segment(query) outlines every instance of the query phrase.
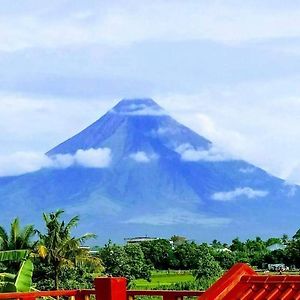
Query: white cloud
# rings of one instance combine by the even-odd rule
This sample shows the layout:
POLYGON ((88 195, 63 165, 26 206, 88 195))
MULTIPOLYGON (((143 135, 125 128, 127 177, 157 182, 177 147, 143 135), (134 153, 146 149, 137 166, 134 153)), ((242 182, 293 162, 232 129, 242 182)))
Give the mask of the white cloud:
POLYGON ((241 168, 240 167, 239 172, 246 174, 250 174, 255 172, 255 168, 253 167, 247 167, 245 168, 241 168))
POLYGON ((185 161, 224 161, 232 159, 230 156, 222 152, 218 149, 216 147, 212 147, 207 150, 199 149, 195 149, 192 145, 188 144, 182 144, 176 148, 176 152, 177 152, 181 155, 181 159, 185 161))
MULTIPOLYGON (((159 107, 143 104, 139 104, 131 103, 133 104, 128 104, 125 109, 120 111, 110 110, 110 112, 124 115, 139 116, 162 116, 167 114, 168 113, 159 107)), ((126 100, 129 101, 131 100, 126 100)))
POLYGON ((60 154, 53 156, 48 156, 44 154, 39 153, 27 152, 18 152, 13 154, 5 155, 0 155, 0 177, 9 176, 15 176, 37 171, 43 168, 49 168, 64 169, 76 165, 85 167, 90 168, 104 168, 109 166, 111 161, 111 150, 107 148, 100 148, 98 149, 93 149, 83 150, 79 149, 74 155, 68 154, 60 154))
MULTIPOLYGON (((238 157, 264 169, 274 175, 291 181, 295 183, 300 183, 300 156, 300 129, 299 125, 300 97, 296 92, 300 77, 292 77, 279 80, 271 80, 242 83, 230 86, 215 86, 211 88, 207 88, 196 94, 189 95, 183 94, 164 96, 154 96, 153 98, 179 121, 210 140, 225 153, 229 153, 233 157, 238 157)), ((1 143, 0 154, 6 154, 18 152, 45 152, 78 132, 100 117, 116 103, 119 98, 95 101, 95 99, 84 100, 31 98, 22 96, 0 94, 0 145, 1 143)), ((159 133, 169 134, 166 130, 158 129, 159 133)))
POLYGON ((97 149, 91 149, 85 150, 79 149, 74 156, 75 156, 75 160, 77 164, 85 167, 98 168, 103 168, 109 166, 109 165, 111 161, 111 150, 108 148, 101 148, 97 149))
POLYGON ((67 100, 58 98, 52 98, 32 97, 16 94, 0 93, 0 144, 5 146, 0 147, 0 154, 8 154, 18 152, 46 152, 54 146, 76 134, 96 120, 103 114, 110 109, 114 102, 110 98, 105 101, 100 101, 100 99, 78 100, 71 99, 67 100))
POLYGON ((158 158, 157 154, 151 153, 153 154, 147 154, 147 153, 142 151, 138 151, 138 152, 130 154, 130 158, 136 161, 136 162, 143 163, 148 163, 152 161, 153 160, 158 159, 158 158))
POLYGON ((0 156, 0 176, 9 176, 18 175, 30 172, 33 172, 45 167, 50 167, 52 164, 51 160, 46 156, 31 152, 18 152, 13 154, 5 155, 0 156))
POLYGON ((300 185, 300 157, 298 161, 298 159, 295 159, 295 164, 296 164, 291 170, 286 178, 289 183, 294 183, 300 185))
POLYGON ((244 188, 239 187, 234 190, 214 193, 211 198, 214 200, 219 201, 231 201, 236 199, 240 197, 246 197, 249 199, 264 197, 268 195, 268 191, 260 190, 256 190, 249 187, 242 187, 244 188))
POLYGON ((76 160, 76 155, 66 154, 60 154, 53 156, 50 158, 47 156, 43 154, 41 155, 46 157, 51 160, 51 167, 55 168, 64 169, 70 167, 75 164, 76 160))
POLYGON ((160 127, 159 129, 152 133, 155 135, 155 134, 160 135, 162 135, 175 134, 179 132, 178 127, 160 127))
POLYGON ((0 25, 0 40, 1 50, 10 51, 33 47, 55 48, 76 45, 101 43, 99 44, 124 45, 151 40, 169 40, 173 41, 196 40, 202 39, 228 43, 266 39, 296 37, 300 37, 300 8, 287 5, 283 8, 275 5, 265 5, 260 2, 204 1, 191 0, 187 1, 171 1, 157 0, 152 2, 136 1, 122 1, 83 5, 72 9, 72 1, 65 1, 58 3, 54 7, 34 8, 28 9, 29 5, 23 4, 23 9, 15 13, 2 13, 0 25))
POLYGON ((180 94, 153 97, 179 121, 210 140, 225 153, 249 162, 280 178, 287 179, 296 183, 300 183, 300 172, 296 171, 300 163, 299 153, 300 149, 300 129, 299 125, 300 95, 297 91, 299 76, 287 78, 244 82, 232 85, 217 85, 203 89, 197 94, 180 94))
POLYGON ((284 190, 287 191, 287 196, 290 197, 294 197, 298 191, 299 189, 300 188, 296 185, 287 181, 285 181, 284 185, 286 189, 284 190))
POLYGON ((152 214, 134 217, 124 222, 126 223, 133 224, 142 224, 158 226, 177 225, 177 224, 188 225, 200 225, 208 227, 221 226, 229 224, 231 220, 227 218, 206 216, 206 215, 183 210, 171 209, 167 211, 160 214, 152 214))

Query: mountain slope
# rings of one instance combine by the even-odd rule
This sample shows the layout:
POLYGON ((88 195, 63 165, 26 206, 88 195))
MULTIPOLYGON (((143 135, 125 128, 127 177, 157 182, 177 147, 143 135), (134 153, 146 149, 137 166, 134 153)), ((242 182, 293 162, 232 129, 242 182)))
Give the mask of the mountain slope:
POLYGON ((78 134, 49 151, 47 155, 54 160, 76 158, 83 155, 88 164, 83 165, 75 162, 67 166, 46 168, 36 172, 16 177, 0 179, 0 204, 5 212, 4 216, 7 220, 16 214, 27 215, 28 220, 36 220, 37 215, 43 211, 64 208, 71 214, 77 213, 82 216, 86 229, 98 233, 102 241, 111 238, 119 240, 127 236, 138 234, 160 235, 183 234, 195 239, 231 238, 238 235, 243 236, 289 232, 293 232, 298 226, 294 221, 297 216, 299 192, 298 187, 287 186, 283 181, 244 161, 231 159, 217 150, 212 143, 176 121, 151 99, 136 99, 134 100, 123 100, 101 118, 78 134), (109 149, 110 156, 109 165, 93 165, 97 152, 90 152, 91 149, 109 149))

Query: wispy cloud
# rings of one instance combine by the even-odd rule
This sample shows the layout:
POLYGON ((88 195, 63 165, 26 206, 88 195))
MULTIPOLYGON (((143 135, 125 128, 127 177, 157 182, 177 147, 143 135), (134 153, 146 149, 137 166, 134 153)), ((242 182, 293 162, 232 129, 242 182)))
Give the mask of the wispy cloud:
POLYGON ((240 172, 244 174, 250 174, 255 172, 255 168, 253 167, 247 167, 245 168, 240 168, 239 171, 240 172))
POLYGON ((77 164, 81 166, 93 168, 104 168, 109 166, 111 162, 112 157, 111 156, 111 150, 108 148, 99 148, 97 149, 92 149, 84 150, 80 149, 75 153, 74 158, 75 164, 77 164))
POLYGON ((185 161, 195 161, 193 162, 200 161, 224 161, 233 159, 229 155, 222 152, 218 149, 216 147, 212 147, 207 150, 195 148, 192 145, 188 144, 182 144, 176 148, 176 152, 177 152, 181 155, 181 159, 185 161))
POLYGON ((132 153, 129 157, 135 161, 141 163, 148 163, 154 160, 158 159, 158 155, 154 153, 148 154, 146 152, 142 151, 137 151, 139 152, 132 153))
POLYGON ((267 196, 269 192, 268 191, 260 190, 253 189, 249 187, 240 187, 231 191, 217 192, 213 194, 211 198, 214 200, 219 201, 232 201, 237 199, 241 197, 245 197, 249 199, 258 198, 267 196))
POLYGON ((129 1, 124 2, 92 3, 87 5, 77 6, 71 9, 72 2, 66 1, 56 4, 55 8, 47 6, 36 8, 30 4, 23 3, 23 10, 13 14, 3 14, 0 24, 0 40, 1 50, 10 51, 33 47, 55 48, 73 45, 94 44, 126 45, 138 42, 157 40, 164 40, 179 41, 203 39, 226 43, 233 43, 265 39, 271 39, 285 37, 300 37, 300 12, 299 8, 286 5, 285 9, 279 6, 273 5, 267 6, 258 1, 248 2, 192 1, 166 1, 160 0, 151 2, 129 1))
POLYGON ((0 154, 8 154, 18 152, 36 152, 41 153, 46 152, 54 146, 71 137, 92 123, 108 110, 109 110, 114 102, 110 99, 107 101, 101 101, 93 99, 89 99, 89 101, 78 99, 69 99, 69 101, 65 101, 61 98, 33 97, 11 93, 0 93, 0 143, 2 146, 0 149, 0 154))
POLYGON ((111 150, 108 148, 100 148, 98 149, 92 149, 84 150, 80 149, 74 154, 60 154, 53 156, 48 156, 44 154, 39 153, 27 152, 17 152, 12 154, 6 155, 0 155, 0 177, 9 176, 14 176, 37 171, 43 168, 49 168, 64 169, 73 166, 80 166, 90 168, 105 168, 109 166, 111 161, 111 150))
POLYGON ((33 172, 45 167, 50 167, 52 164, 51 160, 46 155, 30 152, 17 152, 17 153, 6 155, 0 155, 0 176, 9 176, 18 175, 26 173, 33 172))
POLYGON ((128 104, 124 109, 124 110, 117 111, 112 109, 113 110, 110 110, 111 113, 115 113, 124 115, 137 116, 160 116, 167 115, 167 112, 158 106, 154 106, 142 104, 138 104, 132 103, 133 104, 128 104))
POLYGON ((142 224, 158 226, 162 226, 182 224, 189 225, 199 225, 207 227, 223 226, 228 224, 232 221, 227 218, 208 216, 204 214, 198 214, 190 211, 182 210, 171 209, 167 211, 160 214, 152 214, 135 217, 125 221, 125 223, 132 224, 142 224))
POLYGON ((300 145, 297 141, 300 134, 299 126, 300 96, 297 92, 298 76, 287 78, 244 82, 234 85, 222 85, 204 89, 199 94, 189 95, 185 94, 171 95, 167 97, 157 97, 164 107, 173 109, 172 114, 181 122, 210 140, 226 153, 249 162, 280 178, 289 179, 295 183, 300 183, 300 174, 297 167, 300 163, 299 156, 300 145))
POLYGON ((285 181, 284 184, 284 191, 287 195, 289 197, 294 197, 297 193, 299 190, 299 186, 288 181, 285 181))

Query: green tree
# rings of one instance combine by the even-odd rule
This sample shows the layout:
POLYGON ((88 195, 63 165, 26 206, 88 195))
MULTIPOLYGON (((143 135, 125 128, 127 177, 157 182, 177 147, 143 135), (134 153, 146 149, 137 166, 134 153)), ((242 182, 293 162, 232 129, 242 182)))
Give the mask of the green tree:
POLYGON ((142 250, 147 261, 153 265, 155 269, 165 270, 168 269, 177 264, 175 260, 174 252, 172 248, 172 246, 168 240, 164 239, 159 239, 152 241, 148 241, 140 243, 142 250))
POLYGON ((283 244, 287 244, 289 242, 289 238, 287 234, 283 234, 281 238, 283 244))
POLYGON ((21 228, 19 219, 15 218, 10 225, 10 229, 9 234, 3 226, 0 226, 0 249, 3 250, 14 250, 27 249, 31 249, 35 246, 32 240, 35 234, 34 226, 32 225, 28 225, 23 228, 21 228))
POLYGON ((212 284, 221 276, 223 271, 219 263, 215 260, 208 247, 203 245, 201 248, 201 254, 198 261, 197 269, 194 270, 193 273, 198 284, 200 289, 206 289, 212 284))
POLYGON ((53 269, 53 278, 55 290, 59 288, 59 281, 62 270, 66 266, 73 267, 84 261, 94 261, 95 264, 101 264, 101 261, 94 258, 86 250, 81 247, 85 241, 95 237, 95 234, 87 233, 79 237, 72 236, 71 231, 78 224, 79 220, 78 216, 73 217, 69 222, 61 221, 61 217, 64 212, 63 210, 57 210, 56 212, 48 214, 43 214, 46 229, 46 233, 43 233, 37 230, 38 235, 40 239, 38 246, 38 252, 53 269))
POLYGON ((174 255, 176 259, 177 263, 177 268, 186 270, 189 269, 193 269, 197 268, 198 261, 200 253, 199 252, 199 246, 194 242, 187 242, 187 241, 174 248, 174 255))
POLYGON ((222 249, 223 247, 222 243, 219 241, 215 239, 214 239, 211 244, 211 245, 213 248, 222 249))
POLYGON ((237 262, 235 253, 228 251, 216 250, 218 251, 215 251, 214 257, 218 262, 223 270, 227 270, 229 269, 237 262))
POLYGON ((129 244, 124 246, 120 246, 112 243, 109 241, 100 251, 100 256, 104 264, 105 272, 109 275, 118 277, 119 276, 127 278, 129 284, 134 280, 140 278, 150 280, 151 276, 151 266, 147 263, 145 259, 144 254, 139 244, 129 244))
MULTIPOLYGON (((0 251, 17 250, 33 250, 35 243, 33 242, 33 238, 35 234, 34 225, 27 225, 22 228, 20 222, 18 218, 16 218, 11 222, 9 230, 7 230, 2 226, 0 226, 0 251)), ((20 267, 19 262, 12 260, 7 260, 1 263, 6 269, 7 272, 13 273, 17 273, 20 267)))
POLYGON ((296 267, 300 267, 300 238, 296 238, 298 237, 294 238, 289 242, 285 251, 287 258, 288 262, 291 264, 295 265, 296 267))
POLYGON ((239 238, 234 238, 236 239, 232 240, 232 244, 230 246, 230 250, 235 251, 241 251, 239 252, 245 251, 245 247, 244 243, 239 240, 239 238))
POLYGON ((178 246, 186 242, 187 241, 186 237, 177 235, 173 235, 170 239, 171 243, 172 241, 174 246, 178 246))
POLYGON ((286 250, 279 249, 271 252, 266 253, 266 254, 264 257, 264 263, 273 264, 277 264, 281 263, 285 264, 289 264, 289 262, 286 250))

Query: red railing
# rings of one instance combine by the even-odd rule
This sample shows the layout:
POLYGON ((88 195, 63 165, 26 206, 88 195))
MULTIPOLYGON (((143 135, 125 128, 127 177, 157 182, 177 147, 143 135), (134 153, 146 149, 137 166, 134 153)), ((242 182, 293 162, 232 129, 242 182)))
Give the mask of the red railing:
POLYGON ((50 297, 67 297, 71 300, 90 300, 91 295, 95 295, 95 300, 134 300, 138 296, 158 296, 162 297, 162 300, 182 300, 186 297, 200 297, 205 292, 199 291, 178 291, 156 290, 126 290, 126 278, 116 278, 108 277, 106 278, 95 278, 95 289, 87 290, 69 290, 47 291, 39 291, 22 293, 18 292, 14 293, 0 293, 0 300, 8 299, 29 300, 33 300, 50 297))
POLYGON ((49 297, 69 297, 70 299, 79 300, 89 300, 90 296, 95 294, 97 292, 94 290, 59 290, 55 291, 43 291, 27 292, 23 293, 19 292, 7 293, 0 293, 0 300, 9 299, 13 299, 28 300, 49 297))
POLYGON ((127 293, 127 299, 130 300, 134 300, 136 295, 137 296, 161 296, 163 300, 183 300, 185 296, 186 297, 198 297, 205 293, 202 291, 177 291, 157 290, 128 290, 127 293))

